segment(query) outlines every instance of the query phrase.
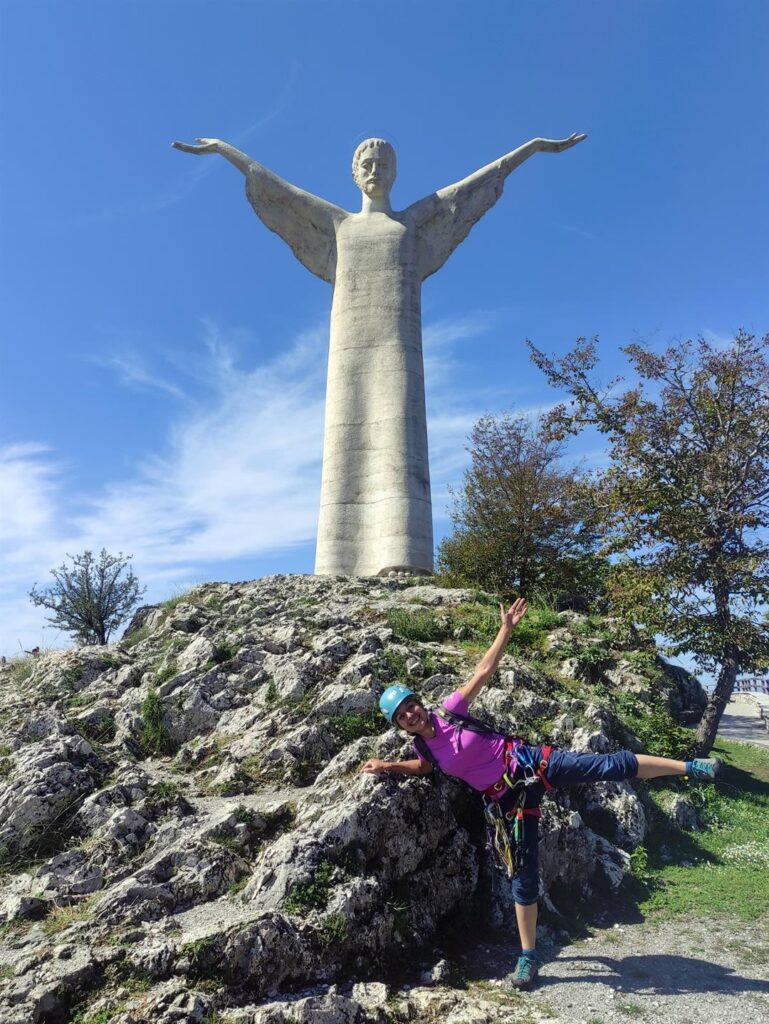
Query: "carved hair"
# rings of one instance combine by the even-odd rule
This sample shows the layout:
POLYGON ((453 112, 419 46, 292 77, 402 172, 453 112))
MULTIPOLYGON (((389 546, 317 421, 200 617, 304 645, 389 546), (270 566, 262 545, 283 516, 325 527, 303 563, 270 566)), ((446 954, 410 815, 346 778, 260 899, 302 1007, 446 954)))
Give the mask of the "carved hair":
POLYGON ((393 146, 386 140, 379 138, 369 138, 360 143, 354 152, 352 163, 352 175, 357 185, 358 182, 357 175, 358 169, 358 165, 365 151, 369 149, 379 148, 387 153, 392 161, 393 173, 393 177, 395 176, 396 166, 396 155, 393 146))

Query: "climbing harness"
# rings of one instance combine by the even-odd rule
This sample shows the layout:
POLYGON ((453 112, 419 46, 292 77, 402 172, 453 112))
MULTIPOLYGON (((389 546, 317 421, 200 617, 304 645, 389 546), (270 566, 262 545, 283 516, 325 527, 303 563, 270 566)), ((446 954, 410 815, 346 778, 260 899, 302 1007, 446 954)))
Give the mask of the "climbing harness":
MULTIPOLYGON (((487 846, 508 878, 513 878, 523 866, 525 817, 541 817, 539 806, 526 807, 527 796, 533 793, 532 786, 540 782, 547 792, 554 788, 545 776, 553 746, 541 746, 541 759, 536 764, 522 737, 505 736, 504 770, 501 778, 482 793, 487 834, 487 846)), ((435 713, 457 728, 484 734, 502 735, 497 728, 481 720, 443 707, 434 709, 435 713)), ((432 766, 440 779, 444 773, 423 736, 413 735, 412 740, 418 751, 432 766)))

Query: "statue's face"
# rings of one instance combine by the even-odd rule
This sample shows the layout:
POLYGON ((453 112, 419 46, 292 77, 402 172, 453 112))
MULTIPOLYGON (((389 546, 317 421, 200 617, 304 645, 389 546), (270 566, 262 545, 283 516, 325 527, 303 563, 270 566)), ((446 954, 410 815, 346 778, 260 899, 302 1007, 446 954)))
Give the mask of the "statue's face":
POLYGON ((369 198, 388 196, 395 178, 396 172, 394 154, 389 147, 373 146, 363 150, 357 159, 354 176, 357 185, 369 198))

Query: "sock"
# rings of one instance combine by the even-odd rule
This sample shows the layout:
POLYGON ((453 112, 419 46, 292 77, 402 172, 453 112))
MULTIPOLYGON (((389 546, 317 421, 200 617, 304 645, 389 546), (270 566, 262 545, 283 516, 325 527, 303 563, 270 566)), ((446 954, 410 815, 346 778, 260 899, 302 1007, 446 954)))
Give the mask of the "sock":
POLYGON ((521 956, 526 956, 530 958, 533 958, 535 954, 535 947, 530 949, 521 949, 521 956))
POLYGON ((693 761, 690 760, 685 762, 685 775, 691 775, 693 768, 693 761))

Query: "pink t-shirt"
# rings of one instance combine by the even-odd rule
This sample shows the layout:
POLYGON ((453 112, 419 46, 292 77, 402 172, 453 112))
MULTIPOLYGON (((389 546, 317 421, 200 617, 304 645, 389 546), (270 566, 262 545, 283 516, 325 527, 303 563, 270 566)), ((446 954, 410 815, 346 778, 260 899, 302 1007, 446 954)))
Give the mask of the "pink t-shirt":
MULTIPOLYGON (((477 790, 482 791, 500 780, 504 771, 504 735, 483 734, 457 728, 434 713, 429 714, 436 731, 435 738, 422 737, 442 770, 447 774, 458 777, 477 790)), ((441 702, 445 709, 466 715, 470 712, 468 702, 456 691, 441 702)), ((421 760, 425 760, 415 746, 414 750, 421 760)))

